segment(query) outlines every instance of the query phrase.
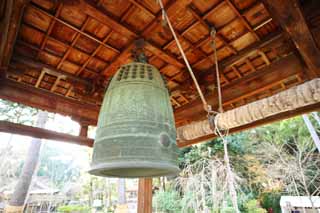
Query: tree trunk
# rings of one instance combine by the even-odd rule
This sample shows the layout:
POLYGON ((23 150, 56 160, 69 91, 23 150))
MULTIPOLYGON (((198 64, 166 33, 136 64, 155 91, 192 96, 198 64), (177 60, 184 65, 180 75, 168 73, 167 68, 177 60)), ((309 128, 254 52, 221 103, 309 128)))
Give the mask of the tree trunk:
MULTIPOLYGON (((14 191, 9 202, 9 206, 5 209, 7 213, 14 213, 23 212, 24 206, 26 202, 28 196, 28 192, 31 184, 33 175, 36 174, 37 167, 41 146, 41 139, 33 138, 31 142, 25 162, 17 184, 15 187, 14 191)), ((40 111, 38 115, 37 123, 37 127, 43 128, 48 118, 47 112, 40 111)))

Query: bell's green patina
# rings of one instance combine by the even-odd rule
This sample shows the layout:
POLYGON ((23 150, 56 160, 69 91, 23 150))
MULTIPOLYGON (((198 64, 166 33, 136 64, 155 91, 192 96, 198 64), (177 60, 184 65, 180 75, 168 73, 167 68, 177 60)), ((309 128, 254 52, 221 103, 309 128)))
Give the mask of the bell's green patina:
POLYGON ((113 78, 105 95, 102 107, 100 112, 96 137, 94 145, 93 158, 90 173, 94 175, 102 176, 125 177, 148 177, 174 175, 179 172, 177 161, 178 149, 176 145, 176 133, 172 108, 170 101, 169 95, 161 75, 157 69, 151 65, 142 63, 135 62, 123 66, 119 69, 113 78))

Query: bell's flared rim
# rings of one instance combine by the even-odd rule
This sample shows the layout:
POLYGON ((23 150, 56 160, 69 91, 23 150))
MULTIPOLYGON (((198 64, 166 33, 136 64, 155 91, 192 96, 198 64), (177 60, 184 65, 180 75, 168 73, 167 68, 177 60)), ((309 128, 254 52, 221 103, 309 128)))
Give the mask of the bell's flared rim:
POLYGON ((99 163, 91 166, 91 168, 88 172, 92 175, 106 177, 130 178, 156 177, 167 176, 177 176, 180 171, 179 167, 168 163, 159 163, 143 161, 133 161, 129 162, 123 162, 103 163, 99 163))

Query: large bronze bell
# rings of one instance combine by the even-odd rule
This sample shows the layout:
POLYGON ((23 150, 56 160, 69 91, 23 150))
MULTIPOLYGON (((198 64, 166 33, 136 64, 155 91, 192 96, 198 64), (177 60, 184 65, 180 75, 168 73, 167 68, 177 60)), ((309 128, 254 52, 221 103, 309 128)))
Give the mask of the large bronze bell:
POLYGON ((94 145, 93 156, 90 173, 99 176, 128 177, 148 177, 173 175, 178 173, 177 158, 176 133, 172 107, 170 103, 169 95, 161 75, 157 69, 149 64, 135 62, 123 66, 119 69, 111 81, 108 89, 105 95, 102 107, 100 112, 96 137, 94 145))

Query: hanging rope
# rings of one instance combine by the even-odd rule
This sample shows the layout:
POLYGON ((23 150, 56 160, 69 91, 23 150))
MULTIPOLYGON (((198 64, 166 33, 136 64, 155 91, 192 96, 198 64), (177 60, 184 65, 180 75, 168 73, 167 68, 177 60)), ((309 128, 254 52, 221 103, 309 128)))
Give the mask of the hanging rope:
POLYGON ((158 2, 161 8, 162 14, 162 18, 166 23, 168 25, 175 40, 179 50, 181 54, 189 72, 193 80, 202 102, 205 110, 209 113, 213 112, 212 111, 212 108, 207 102, 203 94, 195 76, 191 67, 186 56, 182 47, 180 43, 172 26, 168 16, 164 8, 162 0, 158 0, 158 2))
POLYGON ((223 112, 222 97, 221 87, 220 78, 219 68, 217 55, 216 40, 216 32, 215 28, 212 28, 211 33, 210 33, 212 41, 211 44, 214 51, 213 58, 213 60, 215 64, 216 76, 217 82, 218 96, 218 100, 219 106, 218 110, 221 114, 223 112))

